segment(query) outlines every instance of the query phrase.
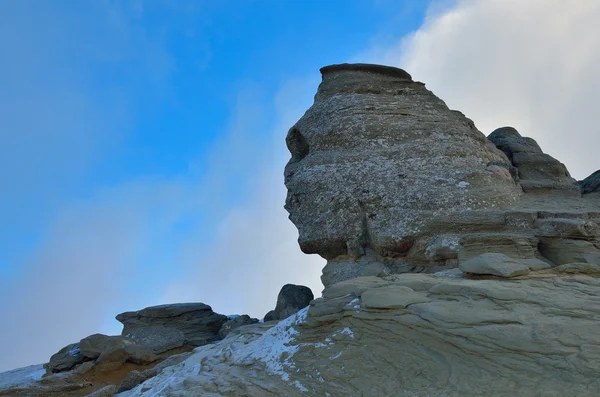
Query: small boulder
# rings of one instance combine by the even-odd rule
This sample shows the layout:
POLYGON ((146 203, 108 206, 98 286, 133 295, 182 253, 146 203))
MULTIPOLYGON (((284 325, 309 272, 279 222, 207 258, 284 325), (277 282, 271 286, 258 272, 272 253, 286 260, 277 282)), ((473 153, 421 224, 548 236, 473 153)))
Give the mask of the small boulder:
POLYGON ((219 332, 219 338, 225 338, 232 330, 244 325, 247 325, 256 323, 260 320, 251 317, 247 315, 242 315, 234 318, 224 323, 219 332))
POLYGON ((75 343, 66 346, 53 355, 51 357, 45 368, 50 371, 54 373, 71 369, 76 365, 85 361, 86 357, 82 354, 80 350, 79 343, 75 343))
POLYGON ((525 265, 500 253, 486 253, 478 256, 465 262, 460 264, 459 267, 463 272, 478 275, 490 275, 508 278, 530 273, 530 269, 525 265))
POLYGON ((296 313, 300 310, 308 306, 309 304, 315 297, 309 287, 291 284, 287 284, 283 286, 278 295, 276 307, 271 318, 271 312, 266 314, 264 321, 281 320, 286 318, 296 313))
POLYGON ((126 336, 137 342, 138 344, 149 347, 156 355, 164 352, 170 350, 183 346, 186 339, 184 334, 178 329, 173 327, 155 326, 150 326, 152 327, 137 328, 130 331, 126 336))

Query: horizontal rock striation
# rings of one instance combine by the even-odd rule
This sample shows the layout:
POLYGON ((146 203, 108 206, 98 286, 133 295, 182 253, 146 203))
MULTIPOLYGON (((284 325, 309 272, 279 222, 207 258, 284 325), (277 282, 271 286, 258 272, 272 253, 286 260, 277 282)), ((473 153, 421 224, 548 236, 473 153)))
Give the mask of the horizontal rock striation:
POLYGON ((169 304, 149 307, 138 311, 121 313, 115 318, 124 325, 122 335, 126 336, 132 334, 135 338, 136 330, 151 327, 160 327, 173 328, 180 331, 186 338, 185 343, 197 346, 212 342, 219 339, 218 333, 224 323, 229 320, 227 316, 215 313, 210 306, 202 303, 180 303, 176 304, 169 304))
POLYGON ((299 245, 304 252, 318 254, 328 260, 321 280, 326 285, 360 276, 377 276, 408 272, 433 272, 455 267, 461 263, 489 252, 501 253, 515 260, 539 260, 554 266, 573 260, 595 263, 599 245, 596 222, 600 217, 600 200, 589 195, 582 197, 580 188, 563 164, 545 153, 533 139, 523 137, 514 128, 504 127, 494 131, 487 139, 463 113, 451 110, 421 83, 415 81, 403 70, 380 65, 344 64, 321 68, 323 78, 312 106, 289 131, 286 139, 291 158, 285 169, 285 182, 288 192, 285 206, 299 231, 299 245), (572 252, 567 259, 558 258, 552 246, 572 252))

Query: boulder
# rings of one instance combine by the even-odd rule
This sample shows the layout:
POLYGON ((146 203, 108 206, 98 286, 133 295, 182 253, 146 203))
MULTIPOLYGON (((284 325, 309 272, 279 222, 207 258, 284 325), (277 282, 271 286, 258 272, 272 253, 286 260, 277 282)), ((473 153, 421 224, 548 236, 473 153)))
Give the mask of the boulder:
POLYGON ((304 308, 308 306, 310 302, 315 298, 310 288, 305 286, 290 284, 285 284, 278 294, 276 307, 273 314, 273 319, 277 320, 281 320, 286 318, 304 308))
POLYGON ((490 275, 508 278, 528 274, 530 271, 529 267, 524 264, 512 259, 501 253, 486 253, 460 264, 459 269, 466 273, 477 275, 490 275))
POLYGON ((241 315, 235 317, 224 323, 219 332, 219 338, 225 338, 232 330, 244 325, 252 324, 260 322, 259 320, 251 317, 247 315, 241 315))
POLYGON ((178 329, 173 327, 155 326, 139 328, 133 329, 128 333, 125 336, 133 340, 140 345, 148 347, 156 354, 158 354, 183 346, 186 340, 185 335, 178 329))
POLYGON ((582 194, 596 193, 600 193, 600 169, 583 180, 578 182, 582 194))
POLYGON ((49 361, 45 366, 47 370, 54 373, 71 369, 76 365, 84 362, 87 358, 82 354, 80 350, 79 343, 75 343, 66 346, 53 355, 51 357, 49 361))
POLYGON ((218 339, 218 333, 224 323, 228 320, 227 316, 213 312, 210 306, 202 303, 179 303, 155 306, 132 312, 127 312, 117 315, 116 319, 124 325, 122 335, 132 334, 136 330, 143 328, 154 327, 158 326, 163 327, 174 328, 182 332, 186 339, 186 343, 197 346, 212 342, 218 339))

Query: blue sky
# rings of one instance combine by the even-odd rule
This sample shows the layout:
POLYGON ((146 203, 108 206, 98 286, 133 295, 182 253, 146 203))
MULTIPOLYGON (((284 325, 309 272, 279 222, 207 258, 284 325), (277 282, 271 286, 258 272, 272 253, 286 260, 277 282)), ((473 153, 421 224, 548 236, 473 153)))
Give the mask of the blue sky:
MULTIPOLYGON (((132 310, 170 300, 167 284, 190 276, 202 262, 202 253, 216 243, 219 226, 256 191, 257 175, 271 169, 279 175, 285 162, 284 137, 296 114, 309 106, 319 78, 318 69, 327 64, 348 61, 375 40, 394 40, 419 27, 428 3, 421 1, 118 1, 50 1, 0 2, 0 51, 2 55, 0 93, 0 179, 4 188, 0 200, 0 284, 3 294, 1 313, 14 322, 23 314, 15 313, 38 305, 66 305, 62 317, 41 313, 22 327, 46 326, 57 331, 48 333, 47 345, 54 349, 69 341, 63 336, 79 339, 77 332, 119 332, 113 316, 124 310, 132 310), (68 318, 88 324, 72 332, 64 330, 68 318), (285 105, 276 103, 286 88, 303 94, 298 98, 288 94, 285 105), (289 104, 293 114, 283 124, 280 107, 289 104), (23 307, 15 308, 10 300, 21 301, 23 307)), ((191 295, 223 311, 256 309, 251 314, 258 317, 274 303, 279 285, 257 286, 269 290, 270 300, 251 307, 244 303, 219 304, 213 294, 194 290, 191 295)), ((283 206, 281 194, 275 194, 274 205, 283 206)), ((319 267, 310 270, 318 283, 319 267)), ((3 362, 0 370, 13 366, 3 362)))
POLYGON ((593 115, 600 91, 596 68, 600 46, 594 16, 600 16, 598 4, 592 0, 565 8, 561 0, 426 1, 422 0, 223 1, 149 0, 112 1, 22 0, 0 2, 0 183, 0 314, 2 320, 0 371, 43 361, 63 346, 95 332, 118 333, 121 329, 113 318, 119 312, 167 302, 203 301, 221 313, 248 313, 259 318, 274 306, 277 292, 284 283, 306 284, 318 295, 323 259, 299 253, 296 231, 284 210, 283 167, 289 157, 284 142, 286 132, 310 105, 320 80, 319 67, 345 62, 377 62, 403 67, 453 107, 466 113, 486 135, 498 126, 511 125, 537 140, 546 151, 564 161, 579 180, 596 169, 594 148, 600 145, 593 115))

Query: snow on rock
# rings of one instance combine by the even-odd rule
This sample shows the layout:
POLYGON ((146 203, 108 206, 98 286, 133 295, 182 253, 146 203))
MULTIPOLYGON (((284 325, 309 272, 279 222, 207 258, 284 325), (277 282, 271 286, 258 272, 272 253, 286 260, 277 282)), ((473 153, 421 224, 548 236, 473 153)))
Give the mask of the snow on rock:
POLYGON ((252 366, 265 371, 270 375, 274 375, 303 392, 307 390, 299 381, 290 381, 290 376, 286 370, 294 369, 293 355, 300 349, 301 344, 294 345, 295 336, 299 334, 294 327, 303 323, 306 319, 308 308, 303 309, 262 333, 250 331, 247 333, 212 344, 198 347, 188 359, 179 364, 166 368, 157 376, 148 380, 135 388, 118 395, 120 397, 152 397, 189 395, 178 393, 189 389, 190 384, 206 383, 212 372, 214 367, 221 365, 247 367, 252 366))
POLYGON ((0 374, 0 391, 15 387, 24 387, 33 382, 41 379, 46 371, 43 367, 43 364, 38 364, 16 369, 6 372, 0 374))

